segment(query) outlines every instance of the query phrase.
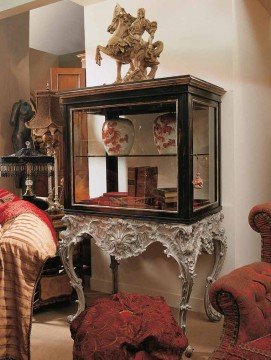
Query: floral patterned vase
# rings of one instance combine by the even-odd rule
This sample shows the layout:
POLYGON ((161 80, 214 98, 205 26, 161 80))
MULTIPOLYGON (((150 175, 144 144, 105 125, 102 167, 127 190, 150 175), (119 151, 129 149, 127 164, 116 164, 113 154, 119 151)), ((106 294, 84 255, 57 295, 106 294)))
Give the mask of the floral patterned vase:
POLYGON ((133 124, 129 119, 123 118, 117 118, 115 119, 106 120, 103 125, 102 130, 102 138, 105 149, 108 155, 115 156, 125 155, 129 155, 131 149, 133 145, 134 139, 134 128, 133 124))
POLYGON ((158 153, 162 155, 167 154, 176 154, 176 113, 167 113, 157 117, 154 121, 153 128, 154 137, 154 141, 158 151, 158 153))

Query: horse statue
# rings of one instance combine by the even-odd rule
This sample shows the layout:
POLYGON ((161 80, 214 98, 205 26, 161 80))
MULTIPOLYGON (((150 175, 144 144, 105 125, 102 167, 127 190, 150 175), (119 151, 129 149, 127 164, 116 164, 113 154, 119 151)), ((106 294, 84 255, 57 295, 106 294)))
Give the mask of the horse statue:
POLYGON ((14 103, 11 113, 10 118, 10 125, 13 127, 12 140, 14 151, 16 152, 24 147, 26 141, 31 141, 31 130, 26 127, 25 123, 31 119, 35 114, 31 106, 28 102, 23 100, 19 100, 18 102, 14 103))
POLYGON ((115 82, 118 83, 130 81, 145 80, 154 78, 159 64, 158 58, 163 50, 163 42, 159 41, 152 43, 156 29, 157 31, 157 24, 155 21, 151 22, 145 18, 145 9, 138 9, 137 18, 134 17, 128 13, 118 3, 115 8, 112 21, 107 30, 112 34, 106 46, 98 45, 96 49, 96 55, 95 59, 97 64, 100 65, 102 59, 101 52, 115 59, 117 64, 117 77, 115 82), (130 65, 129 69, 124 78, 122 78, 121 69, 123 64, 128 64, 130 65), (141 38, 145 31, 150 35, 149 40, 145 41, 141 38), (147 73, 147 68, 152 69, 147 73))

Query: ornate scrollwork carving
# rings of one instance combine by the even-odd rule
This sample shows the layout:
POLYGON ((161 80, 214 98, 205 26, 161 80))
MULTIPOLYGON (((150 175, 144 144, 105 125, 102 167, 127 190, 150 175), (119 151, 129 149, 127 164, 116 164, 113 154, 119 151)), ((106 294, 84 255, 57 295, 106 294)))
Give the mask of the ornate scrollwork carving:
MULTIPOLYGON (((62 219, 67 229, 60 234, 62 241, 60 245, 60 252, 64 266, 71 279, 71 283, 75 288, 77 292, 79 300, 79 309, 75 317, 84 309, 83 291, 82 286, 73 270, 72 263, 72 255, 74 247, 86 234, 94 239, 98 247, 105 251, 117 261, 142 254, 151 243, 156 242, 160 242, 165 248, 164 253, 169 257, 173 257, 179 265, 183 282, 182 287, 182 297, 180 305, 180 324, 185 330, 186 316, 186 312, 190 307, 188 304, 193 285, 195 275, 195 269, 198 256, 204 251, 210 254, 215 253, 216 258, 214 268, 211 275, 207 278, 206 293, 211 282, 210 279, 215 279, 220 271, 224 260, 226 249, 226 239, 222 223, 223 217, 222 213, 217 213, 193 224, 189 225, 174 223, 164 223, 152 221, 90 216, 67 215, 62 219)), ((207 294, 205 298, 206 313, 211 320, 217 320, 217 315, 210 309, 210 305, 207 294)), ((115 277, 116 278, 116 267, 114 267, 115 277)), ((113 288, 117 288, 115 283, 113 288)))

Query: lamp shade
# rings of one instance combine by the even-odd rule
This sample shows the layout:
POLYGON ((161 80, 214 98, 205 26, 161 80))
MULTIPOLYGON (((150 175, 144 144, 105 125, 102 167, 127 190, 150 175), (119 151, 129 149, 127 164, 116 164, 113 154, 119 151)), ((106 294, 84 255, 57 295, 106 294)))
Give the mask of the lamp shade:
POLYGON ((27 127, 42 135, 42 132, 45 132, 51 129, 49 128, 56 129, 60 129, 63 123, 62 116, 60 111, 59 102, 59 98, 56 92, 48 90, 42 91, 35 91, 34 95, 36 103, 36 114, 30 121, 26 122, 26 127, 27 127))
POLYGON ((26 174, 30 175, 34 175, 42 173, 48 173, 48 164, 54 164, 54 157, 45 155, 30 147, 30 142, 26 142, 27 147, 21 149, 15 153, 7 156, 0 157, 0 176, 3 177, 16 176, 20 176, 26 174))

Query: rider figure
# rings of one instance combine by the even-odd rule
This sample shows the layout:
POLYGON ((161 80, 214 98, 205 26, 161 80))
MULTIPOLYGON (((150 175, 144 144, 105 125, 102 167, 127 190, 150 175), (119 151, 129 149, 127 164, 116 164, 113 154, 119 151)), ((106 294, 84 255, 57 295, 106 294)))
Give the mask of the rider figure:
POLYGON ((141 49, 145 44, 145 43, 142 37, 142 36, 146 30, 150 35, 148 43, 151 44, 154 37, 154 34, 157 28, 157 26, 155 26, 154 22, 151 22, 145 18, 145 9, 143 8, 139 8, 137 12, 137 17, 131 25, 128 30, 129 35, 125 39, 130 46, 133 46, 135 53, 141 49))

